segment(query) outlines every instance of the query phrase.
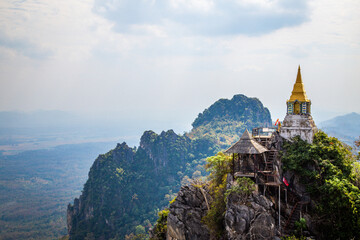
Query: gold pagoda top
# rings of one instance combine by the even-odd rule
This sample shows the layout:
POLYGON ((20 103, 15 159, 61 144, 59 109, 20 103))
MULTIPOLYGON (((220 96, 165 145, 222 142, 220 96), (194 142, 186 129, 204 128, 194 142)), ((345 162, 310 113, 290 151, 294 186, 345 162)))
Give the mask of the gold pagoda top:
POLYGON ((310 102, 310 101, 307 97, 306 92, 304 88, 304 84, 303 84, 300 70, 300 66, 299 64, 298 71, 296 81, 293 88, 292 94, 289 100, 288 101, 292 102, 296 100, 300 101, 301 102, 310 102))

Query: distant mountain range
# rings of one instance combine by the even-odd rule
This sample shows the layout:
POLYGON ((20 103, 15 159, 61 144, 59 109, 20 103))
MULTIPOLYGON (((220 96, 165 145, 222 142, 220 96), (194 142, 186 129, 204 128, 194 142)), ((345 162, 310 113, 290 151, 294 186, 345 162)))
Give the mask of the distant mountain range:
POLYGON ((11 112, 0 112, 0 153, 7 155, 11 155, 28 150, 44 149, 65 144, 73 144, 97 142, 114 142, 120 139, 127 141, 131 145, 138 144, 138 139, 143 130, 127 125, 116 119, 104 119, 100 117, 95 118, 62 111, 45 111, 23 112, 11 112))
MULTIPOLYGON (((23 151, 48 148, 64 144, 74 144, 90 142, 111 142, 121 140, 126 142, 131 146, 138 145, 140 137, 144 129, 150 128, 160 132, 163 128, 155 125, 147 126, 142 123, 134 122, 129 123, 125 120, 113 119, 104 119, 100 115, 95 119, 92 117, 81 116, 78 114, 62 111, 45 111, 23 112, 8 111, 6 112, 0 112, 0 151, 4 154, 15 154, 23 151)), ((217 125, 218 131, 206 134, 203 130, 215 128, 211 124, 221 121, 223 117, 241 121, 243 123, 245 118, 257 120, 248 126, 254 126, 265 121, 265 119, 257 118, 251 110, 253 108, 240 108, 238 112, 232 111, 231 107, 237 107, 232 102, 236 100, 220 99, 212 108, 217 109, 216 115, 211 116, 216 112, 209 108, 194 121, 194 129, 189 133, 189 137, 204 135, 214 136, 220 145, 227 145, 236 140, 240 126, 231 126, 227 123, 223 121, 225 125, 217 125), (228 111, 233 112, 233 117, 228 111), (238 119, 241 115, 243 119, 238 119), (218 121, 209 121, 209 119, 218 121)), ((360 114, 356 113, 349 113, 349 114, 338 116, 329 120, 317 123, 318 128, 352 146, 354 142, 360 135, 360 114)), ((258 104, 258 101, 252 101, 243 105, 252 104, 258 104)), ((241 98, 241 95, 236 96, 241 98)))
POLYGON ((335 137, 342 141, 351 146, 353 145, 355 140, 359 139, 360 133, 360 114, 353 112, 354 113, 345 114, 347 115, 338 116, 329 120, 321 122, 317 127, 325 132, 331 136, 335 137))
MULTIPOLYGON (((119 138, 133 146, 139 143, 138 135, 133 140, 125 138, 123 134, 137 133, 132 126, 129 132, 129 126, 115 121, 107 124, 102 121, 77 116, 68 112, 54 111, 39 111, 31 113, 11 112, 0 112, 0 239, 27 239, 36 235, 42 239, 53 239, 66 233, 65 220, 66 204, 72 199, 80 194, 81 186, 85 181, 89 167, 98 153, 106 152, 119 138), (78 143, 85 142, 85 144, 69 145, 43 150, 19 152, 31 149, 42 149, 66 143, 78 143), (90 143, 99 139, 103 139, 102 143, 90 143), (25 211, 29 213, 26 217, 21 213, 25 211), (46 203, 46 207, 35 208, 46 203)), ((157 214, 157 209, 165 205, 174 196, 181 183, 195 175, 204 174, 204 158, 238 140, 245 128, 271 125, 271 114, 258 99, 236 94, 233 99, 222 99, 213 104, 196 118, 191 131, 183 135, 175 134, 172 130, 159 134, 149 131, 145 132, 142 139, 142 145, 138 148, 130 148, 123 144, 103 156, 110 159, 116 155, 108 164, 113 163, 117 166, 117 175, 122 168, 129 179, 140 177, 151 183, 151 175, 155 179, 161 179, 162 186, 153 183, 154 192, 153 197, 147 193, 136 190, 138 185, 134 184, 132 188, 139 196, 129 195, 137 198, 134 204, 139 202, 138 210, 133 214, 142 216, 132 222, 130 218, 124 218, 130 233, 136 225, 146 224, 138 219, 155 221, 157 214), (143 175, 139 174, 142 170, 128 168, 123 157, 114 153, 122 153, 124 149, 139 159, 143 161, 143 175), (170 168, 171 174, 162 171, 164 162, 170 168), (183 152, 187 152, 186 157, 180 157, 183 152), (145 198, 147 208, 142 207, 145 198), (121 164, 114 162, 117 158, 121 164), (172 151, 165 151, 168 147, 172 151), (155 202, 161 203, 152 205, 155 202)), ((360 113, 350 113, 317 124, 318 128, 350 145, 360 136, 360 113)), ((100 180, 106 176, 90 179, 88 183, 99 184, 94 180, 100 180)), ((119 227, 119 233, 127 227, 119 227)), ((91 176, 97 172, 95 166, 91 176)), ((119 223, 118 219, 111 222, 119 223)), ((111 191, 115 186, 109 186, 111 191)), ((98 170, 105 169, 100 166, 98 170)), ((122 234, 129 233, 125 230, 122 234)), ((126 194, 121 193, 122 198, 126 194)))

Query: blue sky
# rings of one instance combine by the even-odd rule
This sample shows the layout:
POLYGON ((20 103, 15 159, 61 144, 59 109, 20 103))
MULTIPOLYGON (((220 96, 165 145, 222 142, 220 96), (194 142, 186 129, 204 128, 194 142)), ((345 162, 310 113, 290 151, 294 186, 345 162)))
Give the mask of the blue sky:
POLYGON ((273 119, 283 119, 286 110, 285 103, 289 97, 296 78, 297 66, 301 65, 303 79, 308 96, 312 100, 313 116, 318 122, 340 114, 360 111, 360 27, 360 2, 356 0, 337 1, 333 0, 304 1, 286 0, 137 0, 81 0, 77 1, 37 0, 26 0, 18 1, 2 0, 0 4, 0 111, 62 110, 123 120, 121 122, 144 122, 151 129, 151 123, 163 123, 164 129, 173 128, 178 131, 189 130, 191 123, 198 113, 220 98, 229 98, 239 93, 258 98, 270 109, 273 119))

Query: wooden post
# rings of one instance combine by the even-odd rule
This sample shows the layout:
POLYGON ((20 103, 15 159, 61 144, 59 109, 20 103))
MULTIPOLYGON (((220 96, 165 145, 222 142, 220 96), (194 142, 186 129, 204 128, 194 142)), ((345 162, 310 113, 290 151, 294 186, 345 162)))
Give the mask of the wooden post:
POLYGON ((279 195, 278 193, 279 201, 279 211, 278 215, 279 213, 278 218, 279 226, 279 230, 281 233, 281 218, 280 220, 281 216, 280 217, 281 209, 281 193, 280 186, 282 185, 279 185, 279 195))
POLYGON ((263 187, 264 185, 263 190, 263 196, 265 196, 266 186, 264 183, 263 187))
POLYGON ((254 161, 253 168, 254 178, 255 176, 255 172, 257 159, 257 155, 254 155, 254 161))
POLYGON ((235 163, 234 159, 235 155, 234 157, 235 153, 233 153, 232 158, 233 167, 232 165, 233 174, 233 182, 235 179, 235 163))
MULTIPOLYGON (((258 184, 257 179, 257 174, 259 166, 255 164, 254 165, 254 173, 255 183, 258 184)), ((258 164, 258 161, 257 162, 258 164)))

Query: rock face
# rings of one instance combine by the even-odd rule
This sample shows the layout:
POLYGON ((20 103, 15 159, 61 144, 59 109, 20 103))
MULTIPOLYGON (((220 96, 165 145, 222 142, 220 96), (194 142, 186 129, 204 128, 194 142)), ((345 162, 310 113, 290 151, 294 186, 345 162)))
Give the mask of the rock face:
POLYGON ((70 239, 82 239, 93 236, 100 240, 104 239, 108 239, 113 236, 110 232, 115 232, 117 223, 111 215, 103 212, 102 208, 107 207, 110 213, 117 211, 118 215, 126 213, 126 207, 130 206, 125 204, 127 196, 120 194, 123 190, 119 185, 124 181, 124 185, 129 183, 123 177, 123 172, 118 168, 122 165, 125 169, 123 162, 130 164, 134 162, 135 151, 124 143, 117 145, 115 149, 106 154, 99 156, 94 163, 90 171, 88 180, 80 197, 75 199, 73 204, 68 204, 67 215, 67 226, 70 239), (126 205, 123 209, 118 209, 118 205, 126 205), (111 199, 116 200, 116 202, 110 205, 111 199))
POLYGON ((201 113, 197 117, 192 124, 193 128, 188 135, 191 138, 199 138, 206 136, 214 140, 222 149, 226 149, 242 136, 240 134, 246 129, 250 129, 261 126, 272 126, 270 111, 256 98, 249 98, 241 94, 234 95, 232 99, 221 99, 217 101, 207 109, 206 109, 201 113))
MULTIPOLYGON (((237 194, 229 194, 227 202, 227 208, 225 214, 225 238, 230 240, 245 239, 274 239, 276 230, 275 225, 273 203, 265 197, 255 192, 244 202, 237 194)), ((192 186, 186 186, 181 188, 175 201, 170 206, 170 212, 167 219, 167 240, 206 240, 210 239, 210 234, 208 228, 203 224, 201 220, 207 213, 208 205, 211 201, 211 197, 208 193, 205 188, 200 188, 192 186)))
MULTIPOLYGON (((226 145, 235 140, 239 129, 251 128, 255 126, 271 124, 270 112, 262 104, 258 99, 248 98, 243 95, 235 95, 232 100, 219 100, 196 119, 193 125, 197 129, 198 133, 179 135, 171 130, 157 134, 152 131, 145 131, 141 139, 139 148, 131 148, 124 143, 119 145, 114 149, 105 154, 100 155, 95 161, 89 172, 89 177, 79 198, 75 199, 74 204, 69 204, 67 213, 68 231, 70 240, 91 239, 124 239, 127 234, 134 232, 137 225, 145 226, 149 222, 153 222, 157 219, 154 211, 168 205, 168 199, 164 197, 178 191, 182 179, 192 175, 195 170, 201 169, 200 162, 205 158, 213 155, 226 145), (216 140, 219 138, 228 138, 229 143, 219 144, 216 140), (208 136, 205 132, 217 133, 212 137, 208 136)), ((179 231, 176 236, 190 236, 194 239, 208 239, 208 232, 201 238, 196 229, 206 229, 200 222, 203 215, 202 209, 206 205, 198 205, 201 201, 196 197, 188 200, 185 196, 183 204, 190 204, 195 210, 189 212, 193 216, 183 215, 176 220, 199 227, 194 230, 179 227, 179 231)), ((178 223, 173 218, 174 222, 169 225, 178 223)), ((197 192, 194 196, 201 196, 197 192)), ((188 208, 184 212, 188 213, 188 208)))
POLYGON ((273 239, 275 235, 275 220, 273 216, 274 212, 272 202, 265 197, 257 193, 253 193, 247 200, 245 203, 240 199, 238 195, 234 194, 229 195, 227 205, 227 209, 225 215, 225 227, 228 240, 243 239, 273 239))
POLYGON ((78 240, 93 236, 97 239, 109 239, 113 238, 124 239, 125 235, 132 233, 137 225, 142 224, 147 220, 151 222, 157 220, 153 209, 165 207, 169 201, 163 197, 170 192, 178 191, 181 179, 178 173, 185 170, 181 168, 196 159, 200 159, 213 154, 213 144, 206 140, 192 140, 185 136, 179 135, 171 130, 157 134, 152 131, 147 131, 141 136, 140 148, 132 148, 123 143, 117 145, 115 149, 99 156, 95 161, 89 172, 89 177, 79 198, 74 200, 74 204, 69 204, 67 214, 68 231, 70 239, 78 240))
POLYGON ((202 217, 206 215, 208 208, 207 201, 210 201, 211 197, 204 188, 196 187, 191 185, 189 186, 185 186, 181 188, 174 203, 172 203, 169 210, 170 210, 167 221, 167 240, 206 240, 210 239, 209 231, 205 225, 201 222, 202 217))
POLYGON ((265 107, 263 105, 259 99, 255 98, 249 98, 241 94, 237 94, 239 95, 234 95, 232 99, 221 99, 217 101, 207 109, 205 109, 202 114, 201 112, 191 125, 195 128, 205 124, 212 122, 216 122, 223 119, 236 121, 241 122, 246 122, 247 120, 251 120, 253 126, 247 126, 249 129, 253 127, 262 126, 271 126, 271 118, 269 110, 265 107))

